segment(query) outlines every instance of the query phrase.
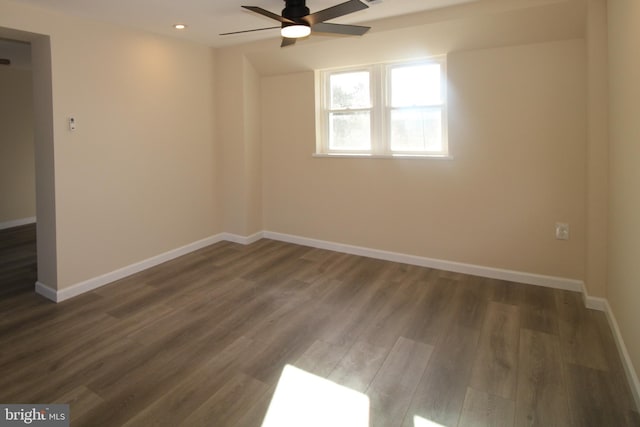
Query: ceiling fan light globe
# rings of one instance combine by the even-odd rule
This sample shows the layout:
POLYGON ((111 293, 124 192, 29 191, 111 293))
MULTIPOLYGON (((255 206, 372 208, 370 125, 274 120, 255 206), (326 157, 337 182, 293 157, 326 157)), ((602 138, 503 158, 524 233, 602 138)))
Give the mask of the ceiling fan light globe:
POLYGON ((310 26, 299 24, 294 25, 289 25, 281 27, 281 33, 282 37, 289 38, 300 38, 307 37, 311 32, 310 26))

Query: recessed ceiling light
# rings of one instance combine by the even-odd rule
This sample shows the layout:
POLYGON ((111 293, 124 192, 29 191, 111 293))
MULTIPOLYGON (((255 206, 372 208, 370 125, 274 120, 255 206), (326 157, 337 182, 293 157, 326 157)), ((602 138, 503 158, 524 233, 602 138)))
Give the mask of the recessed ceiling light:
POLYGON ((174 23, 173 28, 179 30, 183 30, 187 28, 188 27, 184 24, 182 24, 178 23, 180 24, 175 24, 174 23))

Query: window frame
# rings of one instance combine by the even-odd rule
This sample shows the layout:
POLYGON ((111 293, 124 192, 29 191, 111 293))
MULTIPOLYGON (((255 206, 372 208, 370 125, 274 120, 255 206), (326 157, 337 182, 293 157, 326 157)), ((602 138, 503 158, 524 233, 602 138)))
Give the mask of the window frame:
POLYGON ((325 153, 348 155, 366 155, 371 153, 375 144, 376 136, 373 132, 378 113, 376 110, 377 101, 376 96, 377 91, 375 87, 375 71, 373 66, 363 66, 359 67, 351 67, 344 69, 335 70, 326 74, 323 80, 322 105, 324 112, 323 117, 324 121, 323 126, 323 138, 325 138, 323 146, 326 150, 325 153), (349 112, 368 111, 370 114, 370 131, 371 139, 370 144, 371 148, 366 150, 330 149, 330 114, 344 111, 349 112), (369 72, 369 85, 370 107, 366 108, 342 109, 331 109, 331 89, 330 80, 332 75, 352 73, 358 72, 369 72))
POLYGON ((341 157, 374 157, 393 158, 397 157, 420 158, 450 158, 448 143, 446 55, 403 61, 380 63, 358 66, 318 70, 316 74, 316 151, 315 156, 322 157, 328 156, 341 157), (391 107, 391 77, 392 69, 397 68, 423 65, 438 64, 440 68, 440 103, 407 108, 438 109, 441 113, 441 149, 436 151, 418 150, 391 150, 391 112, 402 107, 391 107), (363 150, 330 149, 329 143, 330 133, 330 114, 340 110, 331 110, 331 92, 330 81, 332 75, 355 72, 364 71, 369 72, 371 108, 367 109, 349 109, 345 111, 370 111, 370 121, 371 149, 363 150))

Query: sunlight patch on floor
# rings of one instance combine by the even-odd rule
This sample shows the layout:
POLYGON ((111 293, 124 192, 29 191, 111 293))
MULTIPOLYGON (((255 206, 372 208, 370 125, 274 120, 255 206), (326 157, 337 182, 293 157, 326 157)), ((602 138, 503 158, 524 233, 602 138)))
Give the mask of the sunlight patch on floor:
POLYGON ((341 427, 369 427, 369 399, 366 395, 312 374, 291 365, 286 365, 279 380, 272 400, 261 427, 318 427, 322 426, 341 427))
POLYGON ((428 420, 416 415, 414 415, 414 427, 447 427, 442 425, 429 420, 428 420))

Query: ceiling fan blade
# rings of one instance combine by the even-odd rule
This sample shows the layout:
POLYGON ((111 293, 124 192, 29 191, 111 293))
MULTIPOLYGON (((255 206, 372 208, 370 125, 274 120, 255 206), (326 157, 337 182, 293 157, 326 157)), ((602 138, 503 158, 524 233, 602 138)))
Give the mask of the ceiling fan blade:
POLYGON ((314 13, 302 18, 312 26, 325 21, 329 20, 368 8, 368 6, 359 0, 351 0, 326 9, 314 13))
POLYGON ((322 22, 314 25, 311 28, 313 32, 328 33, 348 35, 363 35, 372 27, 339 24, 327 23, 322 22))
POLYGON ((262 8, 254 6, 241 6, 241 7, 262 15, 278 21, 280 22, 287 23, 294 23, 294 21, 271 12, 262 8))
POLYGON ((257 29, 245 30, 232 32, 222 33, 218 35, 229 35, 245 33, 260 31, 274 29, 279 29, 282 27, 278 26, 276 26, 274 27, 259 28, 257 29))
POLYGON ((282 40, 281 47, 284 47, 289 46, 295 44, 297 39, 293 38, 287 38, 283 37, 282 40))

